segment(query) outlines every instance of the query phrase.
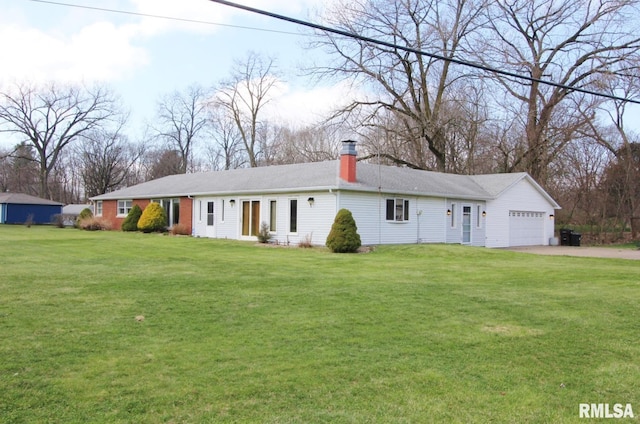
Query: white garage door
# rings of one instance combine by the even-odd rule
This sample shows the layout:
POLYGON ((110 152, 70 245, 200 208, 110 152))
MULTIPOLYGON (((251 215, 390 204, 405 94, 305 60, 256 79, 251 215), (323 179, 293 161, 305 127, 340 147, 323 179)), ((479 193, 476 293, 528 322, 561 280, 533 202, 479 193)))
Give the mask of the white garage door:
POLYGON ((517 246, 540 245, 544 245, 544 218, 545 214, 543 212, 525 211, 510 211, 509 226, 510 230, 509 243, 510 246, 517 246))

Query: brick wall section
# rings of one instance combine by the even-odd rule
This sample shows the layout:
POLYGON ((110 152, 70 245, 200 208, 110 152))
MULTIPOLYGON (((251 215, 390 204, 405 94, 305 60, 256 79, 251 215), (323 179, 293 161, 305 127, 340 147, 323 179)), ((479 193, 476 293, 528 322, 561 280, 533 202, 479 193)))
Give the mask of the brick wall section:
POLYGON ((192 227, 193 209, 193 199, 186 197, 181 197, 180 200, 180 210, 179 215, 180 217, 179 222, 189 228, 189 232, 192 233, 193 229, 192 227))
MULTIPOLYGON (((112 230, 120 230, 123 222, 126 217, 117 217, 117 200, 103 200, 103 209, 102 218, 110 223, 112 230)), ((134 199, 132 204, 137 204, 143 211, 150 201, 146 199, 134 199)))
POLYGON ((110 224, 112 229, 119 230, 121 227, 122 220, 116 218, 117 212, 117 200, 106 200, 101 203, 103 204, 102 219, 106 220, 110 224))
MULTIPOLYGON (((113 230, 120 230, 125 217, 117 217, 117 200, 105 200, 103 203, 103 209, 102 218, 109 222, 113 230)), ((180 223, 188 227, 191 233, 192 229, 193 200, 187 197, 182 197, 180 200, 180 223)), ((134 199, 132 203, 138 205, 143 211, 150 202, 150 199, 134 199)))

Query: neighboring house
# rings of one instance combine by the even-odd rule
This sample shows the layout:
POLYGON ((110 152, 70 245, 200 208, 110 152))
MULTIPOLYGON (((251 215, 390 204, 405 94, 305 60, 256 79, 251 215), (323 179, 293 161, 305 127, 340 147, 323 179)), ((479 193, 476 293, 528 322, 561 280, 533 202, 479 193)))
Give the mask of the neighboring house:
POLYGON ((38 224, 48 224, 54 222, 55 216, 61 214, 63 204, 21 193, 0 193, 0 224, 23 224, 27 223, 38 224))
POLYGON ((63 224, 66 226, 74 226, 80 214, 84 209, 88 208, 93 211, 93 205, 87 204, 71 204, 63 206, 62 210, 62 214, 63 224))
POLYGON ((353 213, 363 245, 422 243, 457 243, 477 246, 500 247, 531 245, 548 245, 554 234, 554 210, 561 207, 526 173, 465 176, 356 162, 355 142, 346 141, 343 145, 340 160, 334 161, 286 165, 213 172, 173 175, 94 197, 95 214, 109 220, 115 229, 119 227, 134 203, 143 208, 152 201, 161 203, 167 213, 169 227, 179 223, 191 229, 193 236, 245 240, 255 240, 262 223, 268 225, 273 241, 286 244, 310 240, 314 244, 323 246, 338 209, 347 208, 353 213))

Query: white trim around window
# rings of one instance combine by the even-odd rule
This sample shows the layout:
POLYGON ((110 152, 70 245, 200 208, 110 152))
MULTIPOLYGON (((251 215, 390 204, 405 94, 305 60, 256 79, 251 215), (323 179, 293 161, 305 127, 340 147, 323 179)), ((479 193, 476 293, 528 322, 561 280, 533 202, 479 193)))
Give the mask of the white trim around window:
POLYGON ((131 209, 133 205, 133 204, 132 200, 118 200, 117 203, 117 217, 126 217, 131 209))
POLYGON ((409 200, 402 198, 386 198, 386 221, 391 222, 405 222, 409 221, 409 200))

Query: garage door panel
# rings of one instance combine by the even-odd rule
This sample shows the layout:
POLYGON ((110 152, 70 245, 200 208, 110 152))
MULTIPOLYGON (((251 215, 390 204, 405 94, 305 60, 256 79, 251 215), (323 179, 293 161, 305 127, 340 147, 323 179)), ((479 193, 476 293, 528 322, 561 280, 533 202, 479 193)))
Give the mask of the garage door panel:
POLYGON ((509 246, 516 246, 539 245, 544 245, 544 218, 545 214, 543 212, 529 211, 510 211, 509 216, 509 246))

